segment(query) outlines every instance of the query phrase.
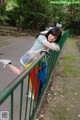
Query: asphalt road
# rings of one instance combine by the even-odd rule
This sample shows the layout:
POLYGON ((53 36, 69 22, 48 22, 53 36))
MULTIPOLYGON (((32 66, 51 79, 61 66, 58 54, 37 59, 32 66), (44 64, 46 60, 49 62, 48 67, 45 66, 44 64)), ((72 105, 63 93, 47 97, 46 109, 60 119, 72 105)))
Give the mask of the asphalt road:
MULTIPOLYGON (((33 44, 35 40, 33 36, 26 36, 20 37, 6 36, 0 36, 0 41, 3 40, 3 42, 4 46, 0 47, 0 59, 10 59, 12 60, 12 64, 16 66, 17 67, 21 66, 20 65, 20 62, 19 61, 21 56, 30 49, 33 44)), ((18 76, 14 74, 9 68, 5 68, 4 70, 3 65, 4 64, 0 63, 0 90, 1 90, 11 82, 18 76)))
MULTIPOLYGON (((17 67, 21 66, 20 65, 20 62, 19 61, 21 56, 30 49, 33 44, 35 40, 36 39, 32 36, 15 37, 12 36, 0 36, 0 59, 10 59, 12 60, 12 64, 16 66, 17 67)), ((5 68, 4 70, 3 65, 4 64, 0 63, 0 92, 3 89, 17 77, 18 76, 14 74, 9 68, 5 68)), ((17 90, 14 91, 15 95, 14 93, 14 119, 17 120, 18 120, 19 105, 20 101, 20 85, 17 89, 17 90)), ((10 96, 0 107, 0 111, 9 111, 10 113, 10 96)), ((26 89, 27 83, 27 78, 24 83, 24 95, 23 99, 24 103, 23 106, 23 110, 21 111, 24 111, 25 106, 25 102, 26 98, 25 100, 26 89)), ((29 107, 28 108, 29 110, 29 107)))

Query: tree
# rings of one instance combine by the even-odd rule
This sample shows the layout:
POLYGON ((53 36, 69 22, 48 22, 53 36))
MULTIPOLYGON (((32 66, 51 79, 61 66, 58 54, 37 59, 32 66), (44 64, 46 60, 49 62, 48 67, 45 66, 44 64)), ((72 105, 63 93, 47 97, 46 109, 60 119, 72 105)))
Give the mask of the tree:
POLYGON ((28 0, 26 6, 27 4, 26 8, 27 6, 27 14, 26 19, 28 23, 29 21, 29 25, 34 29, 44 29, 47 24, 48 24, 50 17, 49 12, 50 14, 50 5, 48 0, 28 0))
MULTIPOLYGON (((2 16, 0 17, 6 16, 3 18, 7 18, 8 19, 3 19, 4 22, 9 25, 13 26, 17 26, 19 30, 27 28, 35 29, 40 30, 44 30, 49 24, 50 23, 58 22, 62 24, 64 27, 65 28, 71 27, 72 26, 78 24, 79 27, 80 25, 79 26, 80 22, 80 4, 75 3, 75 1, 73 0, 53 0, 55 1, 51 0, 5 0, 5 5, 2 11, 2 16)), ((75 0, 77 1, 79 0, 75 0)))
POLYGON ((71 21, 69 23, 69 27, 72 28, 78 28, 76 29, 80 28, 80 4, 70 4, 68 7, 68 19, 67 20, 71 21))

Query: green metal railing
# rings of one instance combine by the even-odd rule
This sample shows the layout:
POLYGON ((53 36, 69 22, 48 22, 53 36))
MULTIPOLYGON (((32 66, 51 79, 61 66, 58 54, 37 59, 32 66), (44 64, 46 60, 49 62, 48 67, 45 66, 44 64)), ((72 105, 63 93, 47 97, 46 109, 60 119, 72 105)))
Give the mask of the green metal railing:
MULTIPOLYGON (((48 85, 50 82, 51 75, 54 70, 56 64, 58 59, 59 53, 60 55, 61 50, 58 52, 50 50, 49 49, 50 54, 50 58, 48 55, 44 54, 41 55, 28 69, 19 76, 5 88, 1 91, 0 92, 0 105, 3 106, 4 106, 4 104, 7 100, 9 101, 5 104, 9 104, 8 107, 10 108, 6 108, 6 112, 8 110, 10 114, 10 116, 9 114, 10 120, 35 120, 36 118, 36 116, 42 101, 45 93, 47 89, 48 85), (47 68, 46 82, 43 88, 42 89, 41 93, 39 94, 40 81, 38 77, 37 78, 37 74, 35 74, 36 76, 37 92, 37 97, 36 94, 36 92, 34 90, 35 85, 34 82, 35 76, 32 77, 32 85, 31 87, 30 78, 31 80, 30 76, 30 72, 34 69, 34 73, 33 74, 37 71, 33 68, 39 67, 38 68, 42 67, 42 62, 46 63, 48 70, 47 68), (28 96, 30 90, 33 94, 33 96, 32 94, 30 99, 28 96), (18 92, 16 92, 17 90, 18 88, 18 92), (34 95, 34 100, 33 98, 34 95), (36 95, 36 99, 35 98, 35 97, 36 95), (17 112, 17 116, 16 114, 17 112), (19 107, 16 107, 17 106, 19 107)), ((63 44, 64 44, 66 39, 67 39, 69 31, 67 31, 69 30, 65 31, 60 40, 59 45, 62 50, 63 44)))

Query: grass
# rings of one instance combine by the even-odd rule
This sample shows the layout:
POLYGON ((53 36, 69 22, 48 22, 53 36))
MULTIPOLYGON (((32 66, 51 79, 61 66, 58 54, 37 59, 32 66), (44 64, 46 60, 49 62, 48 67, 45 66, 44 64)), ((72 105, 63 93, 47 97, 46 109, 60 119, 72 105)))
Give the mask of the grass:
POLYGON ((68 52, 66 54, 63 50, 64 54, 64 58, 62 62, 63 62, 63 70, 64 74, 66 74, 72 76, 74 78, 76 78, 80 76, 80 66, 79 62, 80 64, 79 59, 80 55, 77 50, 76 41, 74 38, 70 38, 69 41, 70 44, 68 44, 69 48, 68 52), (70 46, 69 47, 69 45, 70 45, 70 46))

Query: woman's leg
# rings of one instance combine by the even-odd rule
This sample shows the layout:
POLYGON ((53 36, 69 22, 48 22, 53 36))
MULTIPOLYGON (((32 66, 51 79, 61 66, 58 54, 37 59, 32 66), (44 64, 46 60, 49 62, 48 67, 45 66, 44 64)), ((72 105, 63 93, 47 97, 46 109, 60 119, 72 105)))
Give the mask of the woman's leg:
POLYGON ((15 74, 19 75, 26 69, 24 67, 20 66, 20 69, 19 69, 11 64, 8 64, 7 67, 9 67, 15 74))

